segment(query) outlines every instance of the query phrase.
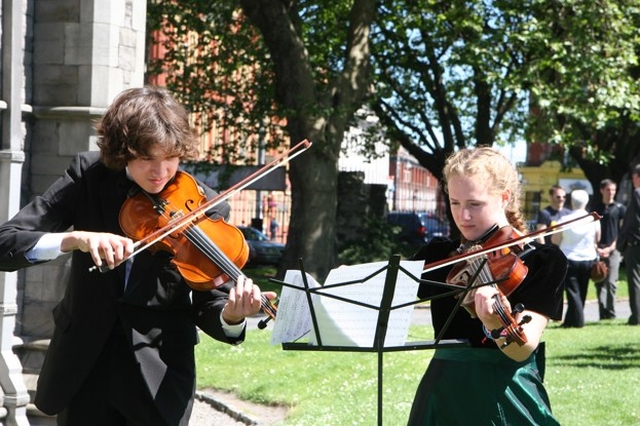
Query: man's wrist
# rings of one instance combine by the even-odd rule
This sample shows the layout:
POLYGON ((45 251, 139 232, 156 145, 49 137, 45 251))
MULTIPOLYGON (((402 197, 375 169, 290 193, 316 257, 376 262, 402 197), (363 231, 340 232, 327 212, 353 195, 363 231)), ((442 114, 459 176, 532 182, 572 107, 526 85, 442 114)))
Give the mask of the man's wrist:
POLYGON ((38 241, 35 246, 26 253, 26 256, 29 261, 46 261, 55 259, 62 254, 61 245, 62 240, 65 234, 57 233, 49 233, 43 235, 38 241))
POLYGON ((221 313, 220 318, 222 328, 226 336, 232 338, 237 338, 241 335, 243 331, 246 326, 246 318, 241 323, 237 324, 228 324, 221 313))
POLYGON ((221 313, 221 318, 223 325, 232 326, 240 325, 246 321, 245 317, 241 317, 238 319, 229 318, 228 316, 225 316, 225 312, 224 307, 221 313))

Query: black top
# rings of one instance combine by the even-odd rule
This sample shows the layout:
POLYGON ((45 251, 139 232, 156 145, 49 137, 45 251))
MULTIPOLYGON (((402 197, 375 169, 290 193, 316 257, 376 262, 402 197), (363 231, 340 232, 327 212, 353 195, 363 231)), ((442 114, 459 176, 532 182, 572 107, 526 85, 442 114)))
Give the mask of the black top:
MULTIPOLYGON (((567 258, 557 246, 531 243, 529 247, 534 249, 525 254, 522 259, 528 270, 526 277, 508 297, 512 307, 522 302, 526 308, 556 320, 562 319, 563 283, 567 268, 567 258)), ((481 321, 477 318, 472 318, 465 309, 461 308, 455 312, 452 321, 442 337, 444 339, 466 339, 475 347, 498 348, 494 343, 485 339, 481 321)), ((417 260, 425 260, 425 265, 453 256, 460 242, 437 238, 432 240, 413 257, 417 260)), ((431 313, 435 336, 437 337, 455 308, 458 299, 453 296, 431 299, 431 313)), ((422 299, 428 299, 449 290, 433 284, 421 282, 417 296, 422 299)), ((423 274, 422 279, 446 283, 447 276, 454 266, 448 266, 423 274)))
MULTIPOLYGON (((567 215, 571 213, 570 209, 564 207, 559 210, 555 210, 552 206, 547 206, 546 208, 539 211, 538 214, 536 224, 539 225, 546 225, 546 227, 550 227, 554 222, 558 222, 562 217, 567 215)), ((551 244, 551 237, 552 236, 548 235, 543 238, 547 244, 551 244)))
MULTIPOLYGON (((35 405, 46 414, 56 414, 66 407, 79 391, 100 357, 103 349, 116 329, 123 332, 153 400, 168 424, 186 424, 195 388, 195 363, 193 349, 199 338, 198 329, 225 343, 236 344, 244 339, 244 330, 239 337, 227 337, 222 327, 221 312, 228 298, 228 288, 218 288, 208 291, 192 291, 173 263, 170 252, 145 250, 136 255, 127 277, 126 262, 105 273, 89 271, 94 264, 90 254, 76 250, 71 254, 72 260, 64 296, 53 312, 55 328, 39 377, 35 405)), ((134 184, 126 178, 125 170, 118 172, 107 169, 100 159, 100 152, 78 153, 61 177, 41 195, 36 197, 5 224, 0 225, 0 271, 11 271, 35 265, 27 260, 26 254, 46 232, 61 232, 72 227, 77 230, 123 234, 118 221, 120 210, 134 184)), ((230 205, 223 202, 212 209, 216 216, 227 217, 230 205)))
POLYGON ((626 212, 626 208, 623 204, 616 202, 611 203, 606 205, 601 202, 595 206, 595 211, 602 216, 601 222, 601 236, 598 245, 600 247, 609 247, 618 237, 620 226, 626 212))
POLYGON ((636 245, 640 244, 640 188, 635 188, 629 201, 624 218, 622 227, 619 232, 619 237, 617 243, 617 249, 622 252, 629 245, 636 245))

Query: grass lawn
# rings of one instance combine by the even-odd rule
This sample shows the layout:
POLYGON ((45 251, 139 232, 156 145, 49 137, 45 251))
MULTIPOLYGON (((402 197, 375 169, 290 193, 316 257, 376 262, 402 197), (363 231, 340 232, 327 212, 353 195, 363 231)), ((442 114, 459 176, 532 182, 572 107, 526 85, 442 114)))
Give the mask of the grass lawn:
MULTIPOLYGON (((284 425, 376 425, 378 420, 377 410, 378 390, 377 355, 373 353, 303 351, 285 351, 278 345, 269 345, 271 325, 267 330, 250 330, 244 344, 233 348, 204 337, 196 349, 198 364, 198 387, 230 390, 243 399, 266 404, 284 404, 292 409, 284 425)), ((640 425, 640 327, 626 326, 626 318, 607 322, 589 323, 583 329, 560 329, 556 323, 549 326, 543 338, 547 343, 546 385, 555 415, 563 426, 640 425)), ((384 353, 383 365, 383 425, 405 425, 415 390, 433 351, 429 350, 384 353)), ((410 340, 432 339, 430 327, 415 327, 410 330, 410 340)), ((620 282, 620 297, 626 297, 626 282, 620 282)), ((593 299, 594 293, 592 288, 589 297, 593 299)), ((462 397, 460 408, 465 409, 462 397)))

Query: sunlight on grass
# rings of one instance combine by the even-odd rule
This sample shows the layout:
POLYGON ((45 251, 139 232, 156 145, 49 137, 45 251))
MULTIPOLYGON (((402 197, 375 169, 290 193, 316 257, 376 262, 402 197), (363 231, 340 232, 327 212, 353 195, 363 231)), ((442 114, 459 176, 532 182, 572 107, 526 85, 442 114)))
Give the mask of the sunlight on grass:
MULTIPOLYGON (((290 407, 291 413, 284 425, 372 425, 378 422, 378 391, 377 354, 371 353, 284 350, 279 346, 270 346, 270 330, 250 330, 245 343, 235 347, 221 344, 203 336, 202 341, 196 348, 198 363, 198 389, 215 388, 231 390, 243 399, 266 404, 278 403, 290 407)), ((549 327, 544 336, 547 346, 546 384, 555 414, 563 426, 611 426, 640 424, 640 329, 624 325, 623 320, 601 323, 590 323, 582 329, 561 329, 556 324, 549 327)), ((433 352, 429 350, 404 351, 383 354, 382 401, 383 407, 382 418, 384 426, 406 424, 415 390, 433 352)), ((412 327, 409 334, 412 340, 431 338, 427 327, 412 327)))
MULTIPOLYGON (((290 408, 290 414, 283 426, 329 425, 354 425, 370 426, 378 423, 378 359, 376 353, 283 350, 280 345, 270 346, 271 333, 269 328, 265 330, 250 330, 243 345, 233 347, 216 342, 203 335, 196 349, 199 389, 214 388, 230 390, 243 399, 265 404, 281 404, 290 408)), ((547 360, 545 381, 554 413, 563 426, 599 426, 640 425, 640 327, 625 326, 626 319, 589 324, 581 329, 562 329, 553 322, 542 336, 547 346, 547 360)), ((432 349, 400 352, 387 352, 383 356, 382 397, 382 424, 392 426, 406 424, 416 388, 432 355, 432 349)), ((274 269, 263 268, 252 272, 263 289, 279 290, 278 286, 267 282, 275 273, 274 269)), ((431 327, 412 326, 409 332, 409 341, 433 339, 431 327)), ((618 293, 621 298, 627 298, 626 276, 622 270, 618 293)), ((595 297, 594 286, 590 283, 588 300, 595 297)))
POLYGON ((546 385, 551 399, 554 412, 563 425, 633 425, 640 424, 640 395, 637 390, 640 386, 640 330, 636 327, 630 327, 625 324, 626 319, 601 323, 588 323, 583 329, 562 329, 556 326, 549 327, 545 335, 548 345, 546 385))
MULTIPOLYGON (((248 339, 242 346, 226 347, 206 338, 197 347, 198 369, 198 388, 214 387, 231 390, 244 399, 262 403, 276 403, 293 407, 286 425, 306 425, 315 424, 338 425, 371 425, 377 422, 378 393, 377 354, 369 353, 304 351, 283 351, 280 346, 269 346, 270 332, 249 331, 248 339)), ((413 393, 432 354, 431 350, 383 354, 383 417, 385 424, 394 425, 406 423, 413 393), (407 369, 408 365, 416 368, 407 369)))

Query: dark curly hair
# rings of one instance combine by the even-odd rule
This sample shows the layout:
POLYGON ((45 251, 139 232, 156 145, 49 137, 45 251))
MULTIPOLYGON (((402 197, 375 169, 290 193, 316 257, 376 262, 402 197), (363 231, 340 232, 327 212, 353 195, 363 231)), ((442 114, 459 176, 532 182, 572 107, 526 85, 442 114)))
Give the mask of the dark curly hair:
POLYGON ((115 170, 122 170, 131 159, 149 156, 158 146, 169 156, 178 156, 181 160, 197 158, 197 135, 190 124, 187 111, 167 90, 158 87, 146 86, 148 87, 128 89, 118 95, 102 117, 96 122, 96 129, 99 139, 97 144, 100 149, 103 163, 109 168, 115 170))

